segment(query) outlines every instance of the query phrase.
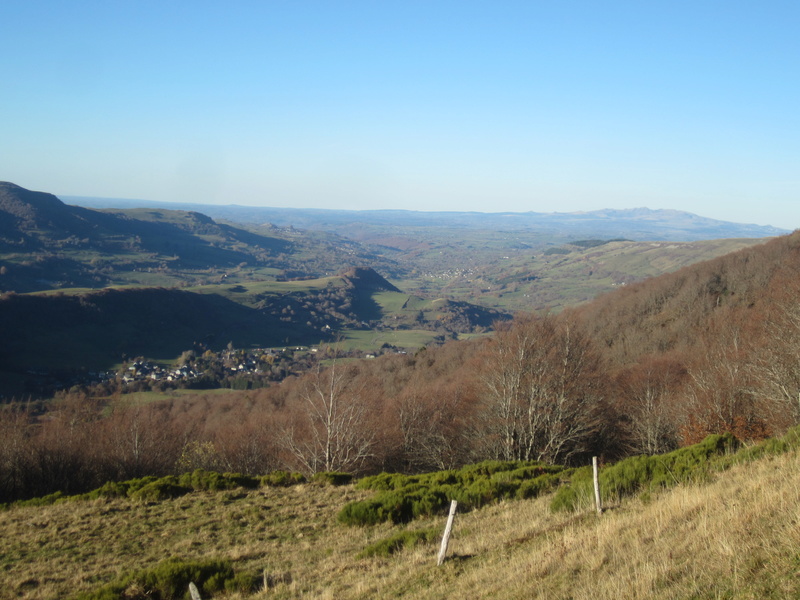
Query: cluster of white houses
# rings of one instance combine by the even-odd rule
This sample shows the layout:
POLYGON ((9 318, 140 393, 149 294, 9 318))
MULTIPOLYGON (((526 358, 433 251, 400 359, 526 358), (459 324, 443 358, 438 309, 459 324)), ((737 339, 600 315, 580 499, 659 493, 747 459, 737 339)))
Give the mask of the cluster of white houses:
POLYGON ((178 381, 189 380, 197 378, 200 374, 191 367, 187 365, 176 367, 163 367, 155 363, 146 360, 142 361, 135 361, 121 374, 120 379, 125 383, 144 380, 163 381, 178 381))
POLYGON ((289 348, 258 348, 247 351, 239 350, 226 350, 216 353, 207 352, 201 357, 197 357, 180 365, 165 366, 146 359, 138 359, 129 364, 123 372, 109 372, 106 378, 117 378, 126 384, 138 381, 173 382, 188 381, 202 376, 212 362, 215 366, 214 371, 219 375, 237 376, 242 375, 264 375, 268 373, 272 364, 282 358, 291 360, 298 352, 316 354, 319 350, 314 347, 293 347, 289 348))

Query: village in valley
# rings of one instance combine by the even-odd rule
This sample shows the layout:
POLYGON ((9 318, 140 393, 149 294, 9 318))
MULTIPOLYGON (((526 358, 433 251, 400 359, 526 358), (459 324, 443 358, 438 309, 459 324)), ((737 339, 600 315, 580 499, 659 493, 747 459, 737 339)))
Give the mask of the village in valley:
POLYGON ((60 373, 28 370, 30 392, 34 393, 50 389, 53 393, 79 390, 102 396, 116 392, 125 393, 143 391, 164 391, 172 389, 210 389, 219 388, 242 389, 256 389, 307 371, 320 361, 333 358, 373 358, 385 352, 405 353, 390 346, 370 354, 356 349, 346 351, 328 346, 297 346, 270 348, 235 349, 231 346, 221 351, 215 351, 201 347, 183 352, 174 362, 161 362, 142 357, 126 359, 116 370, 60 373))

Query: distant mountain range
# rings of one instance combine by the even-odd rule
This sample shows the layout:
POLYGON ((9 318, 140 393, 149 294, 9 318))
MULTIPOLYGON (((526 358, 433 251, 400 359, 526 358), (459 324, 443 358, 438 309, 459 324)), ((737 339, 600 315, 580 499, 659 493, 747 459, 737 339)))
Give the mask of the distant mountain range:
POLYGON ((374 234, 383 235, 388 232, 438 228, 473 230, 515 231, 535 233, 562 240, 593 238, 624 238, 637 241, 690 241, 733 238, 761 238, 782 235, 791 231, 777 227, 735 223, 707 218, 683 211, 645 208, 565 213, 513 212, 486 213, 478 212, 430 212, 403 210, 348 210, 308 209, 174 203, 163 203, 141 200, 63 196, 62 200, 68 204, 96 208, 156 207, 201 212, 213 218, 242 223, 270 223, 277 226, 290 226, 303 229, 333 232, 353 239, 374 241, 374 234))

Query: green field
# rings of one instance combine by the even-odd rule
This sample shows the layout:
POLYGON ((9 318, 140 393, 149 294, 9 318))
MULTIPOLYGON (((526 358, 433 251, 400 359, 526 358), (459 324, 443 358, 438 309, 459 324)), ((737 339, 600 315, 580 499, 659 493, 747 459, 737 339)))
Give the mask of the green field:
POLYGON ((344 349, 362 350, 366 352, 378 350, 385 345, 412 351, 433 343, 437 338, 437 333, 424 330, 367 331, 361 330, 344 331, 341 344, 344 349))

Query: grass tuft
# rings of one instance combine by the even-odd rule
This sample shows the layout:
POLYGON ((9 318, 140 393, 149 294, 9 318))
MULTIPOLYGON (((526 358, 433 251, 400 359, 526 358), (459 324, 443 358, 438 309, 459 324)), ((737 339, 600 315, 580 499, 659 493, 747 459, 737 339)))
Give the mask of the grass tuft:
POLYGON ((405 548, 409 548, 434 541, 441 534, 436 529, 428 528, 428 529, 409 531, 400 531, 393 534, 388 537, 369 545, 365 549, 358 553, 357 558, 382 557, 389 557, 405 548))

